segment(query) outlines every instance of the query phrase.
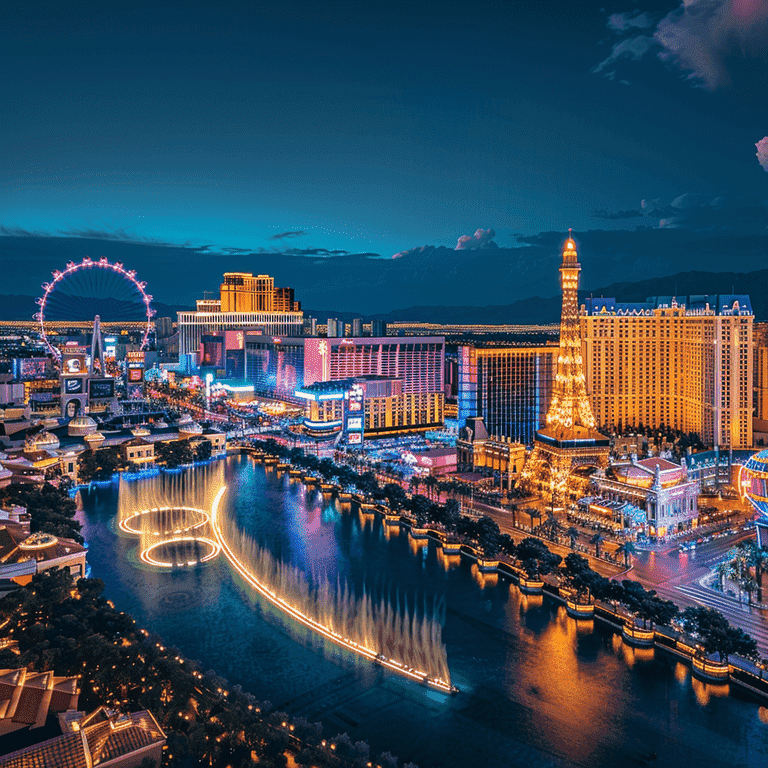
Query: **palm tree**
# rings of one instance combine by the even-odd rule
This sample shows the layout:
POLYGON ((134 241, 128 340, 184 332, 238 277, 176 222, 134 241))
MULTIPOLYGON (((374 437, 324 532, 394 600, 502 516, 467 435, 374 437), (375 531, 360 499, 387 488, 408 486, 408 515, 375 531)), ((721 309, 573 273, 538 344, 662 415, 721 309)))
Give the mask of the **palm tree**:
POLYGON ((413 475, 410 480, 410 485, 414 493, 418 494, 418 490, 422 483, 422 479, 417 475, 413 475))
POLYGON ((438 482, 436 478, 432 475, 428 475, 423 481, 425 487, 428 491, 429 498, 433 498, 433 489, 437 486, 438 482))
POLYGON ((751 605, 752 603, 752 594, 757 590, 757 584, 755 580, 751 575, 747 574, 739 583, 740 588, 745 591, 748 595, 748 604, 751 605))
POLYGON ((552 510, 547 512, 547 519, 542 523, 541 527, 545 529, 551 539, 555 539, 557 532, 563 527, 552 510))
POLYGON ((598 558, 600 557, 600 548, 605 539, 599 531, 590 539, 590 543, 595 545, 595 557, 598 558))
POLYGON ((726 559, 717 564, 715 571, 719 579, 720 590, 725 593, 725 580, 731 577, 732 571, 731 564, 726 559))
POLYGON ((541 511, 535 508, 529 507, 523 510, 531 519, 531 529, 533 529, 533 521, 535 517, 540 520, 542 516, 541 511))
POLYGON ((616 550, 617 554, 622 554, 624 558, 624 563, 626 568, 629 568, 631 564, 631 557, 637 553, 634 543, 630 541, 625 541, 616 550))
POLYGON ((566 534, 570 541, 570 548, 575 550, 575 544, 577 540, 580 533, 579 529, 574 526, 572 526, 567 529, 566 534))

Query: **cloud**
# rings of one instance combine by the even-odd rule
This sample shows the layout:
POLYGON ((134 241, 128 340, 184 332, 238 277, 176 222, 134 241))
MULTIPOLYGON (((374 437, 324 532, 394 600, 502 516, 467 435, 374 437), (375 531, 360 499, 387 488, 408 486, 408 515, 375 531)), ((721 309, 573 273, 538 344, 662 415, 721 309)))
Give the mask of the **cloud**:
POLYGON ((634 209, 622 210, 611 212, 604 210, 595 210, 590 213, 590 217, 607 220, 622 220, 642 217, 644 213, 640 210, 634 209))
POLYGON ((308 234, 303 230, 299 230, 297 231, 288 231, 279 233, 272 236, 267 239, 274 240, 290 239, 308 234))
POLYGON ((638 29, 649 30, 654 24, 649 14, 612 14, 607 21, 608 29, 624 38, 614 44, 610 55, 590 71, 615 80, 619 61, 623 59, 639 60, 652 51, 663 61, 670 63, 686 73, 687 79, 707 89, 713 90, 730 83, 729 65, 736 59, 752 60, 760 58, 764 60, 768 35, 768 4, 760 0, 686 0, 657 22, 650 37, 646 34, 637 34, 638 29))
MULTIPOLYGON (((665 202, 660 199, 645 199, 641 201, 640 211, 634 212, 646 220, 653 228, 664 229, 684 229, 699 233, 738 233, 744 235, 768 233, 768 200, 754 197, 715 196, 702 194, 684 193, 675 198, 670 202, 665 202)), ((635 218, 624 215, 633 211, 620 211, 616 212, 596 211, 592 215, 603 219, 635 218)), ((765 141, 768 150, 768 137, 765 141)))
POLYGON ((636 36, 627 38, 613 46, 611 54, 590 71, 594 74, 598 74, 602 73, 609 79, 614 80, 617 76, 616 65, 621 59, 640 60, 655 44, 653 38, 645 35, 638 35, 636 36))
POLYGON ((763 169, 768 173, 768 136, 762 139, 755 145, 758 150, 756 154, 759 162, 763 169))
POLYGON ((652 17, 648 14, 635 11, 634 15, 630 13, 615 13, 610 16, 607 23, 609 29, 618 32, 625 32, 633 28, 646 29, 654 25, 652 17))
POLYGON ((482 230, 484 229, 477 229, 473 236, 467 236, 467 235, 459 237, 455 250, 477 250, 491 248, 498 248, 498 246, 493 240, 496 232, 492 229, 482 230))
POLYGON ((349 251, 341 249, 309 248, 301 249, 296 248, 270 249, 260 248, 255 251, 260 254, 283 254, 293 256, 332 256, 349 255, 349 251))

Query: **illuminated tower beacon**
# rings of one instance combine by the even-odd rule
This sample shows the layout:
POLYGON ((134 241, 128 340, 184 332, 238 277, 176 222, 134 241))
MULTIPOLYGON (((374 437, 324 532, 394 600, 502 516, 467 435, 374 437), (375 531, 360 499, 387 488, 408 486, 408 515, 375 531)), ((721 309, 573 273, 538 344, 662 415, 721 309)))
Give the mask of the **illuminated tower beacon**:
POLYGON ((607 465, 609 450, 609 439, 596 430, 594 416, 587 393, 583 365, 578 296, 580 266, 574 241, 569 230, 569 236, 564 246, 560 270, 563 299, 561 317, 559 350, 550 406, 546 418, 546 426, 536 432, 533 449, 523 473, 523 484, 532 490, 538 490, 551 500, 553 505, 563 503, 587 483, 587 476, 573 471, 579 467, 607 465))

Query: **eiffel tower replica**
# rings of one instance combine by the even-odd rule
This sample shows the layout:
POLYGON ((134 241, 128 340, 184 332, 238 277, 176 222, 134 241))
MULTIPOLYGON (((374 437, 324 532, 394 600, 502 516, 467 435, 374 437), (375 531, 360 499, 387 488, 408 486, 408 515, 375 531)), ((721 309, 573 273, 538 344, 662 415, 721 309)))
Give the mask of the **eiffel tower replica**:
POLYGON ((561 317, 559 351, 551 402, 546 418, 546 426, 536 433, 532 452, 523 470, 522 483, 526 489, 541 492, 554 506, 566 503, 586 481, 578 482, 572 471, 581 465, 606 467, 610 448, 609 439, 598 431, 587 392, 583 366, 578 296, 580 266, 574 241, 569 230, 569 236, 564 246, 560 271, 563 297, 561 317))

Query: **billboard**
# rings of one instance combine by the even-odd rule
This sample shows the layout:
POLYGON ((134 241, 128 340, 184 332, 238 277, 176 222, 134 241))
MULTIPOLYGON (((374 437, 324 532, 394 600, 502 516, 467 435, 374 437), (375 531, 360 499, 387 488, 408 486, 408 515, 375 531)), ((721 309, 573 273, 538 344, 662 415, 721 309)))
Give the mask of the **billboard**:
POLYGON ((359 446, 363 446, 364 424, 364 399, 365 395, 363 387, 358 384, 353 384, 346 396, 345 404, 344 429, 348 444, 359 446))
POLYGON ((75 355, 65 352, 62 361, 62 372, 64 376, 73 375, 81 375, 87 373, 85 355, 75 355))
POLYGON ((139 383, 143 382, 144 378, 144 371, 143 367, 129 367, 127 372, 127 376, 128 382, 135 383, 139 383))
POLYGON ((62 387, 63 393, 67 395, 80 394, 84 394, 84 389, 85 379, 81 377, 74 378, 62 378, 62 387))
POLYGON ((115 380, 111 378, 104 379, 93 379, 89 381, 89 395, 91 399, 105 399, 114 397, 115 389, 115 380))

